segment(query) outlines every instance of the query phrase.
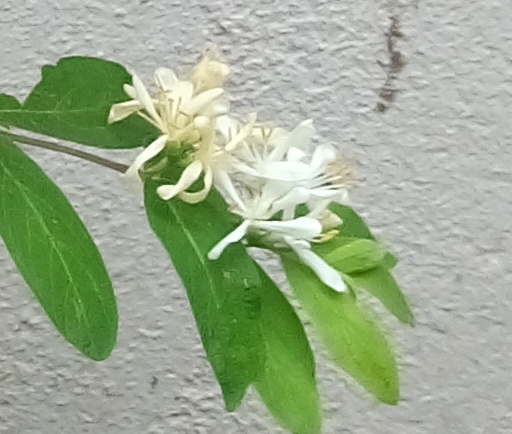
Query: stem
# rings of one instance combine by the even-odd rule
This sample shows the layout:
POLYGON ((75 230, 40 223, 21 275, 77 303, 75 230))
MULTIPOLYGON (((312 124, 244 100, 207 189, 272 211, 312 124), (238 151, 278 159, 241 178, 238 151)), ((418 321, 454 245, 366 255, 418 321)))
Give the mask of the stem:
POLYGON ((82 151, 71 148, 51 142, 43 140, 31 138, 4 131, 0 131, 0 135, 7 137, 16 142, 45 149, 63 153, 77 157, 94 163, 122 173, 126 172, 129 166, 119 163, 82 151))

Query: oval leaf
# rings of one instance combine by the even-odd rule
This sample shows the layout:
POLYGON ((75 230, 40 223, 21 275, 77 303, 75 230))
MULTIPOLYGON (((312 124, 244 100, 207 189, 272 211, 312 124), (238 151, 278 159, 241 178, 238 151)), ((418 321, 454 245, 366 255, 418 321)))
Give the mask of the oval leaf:
POLYGON ((147 122, 135 116, 111 125, 107 124, 108 114, 112 105, 128 99, 123 90, 123 84, 131 82, 131 76, 121 65, 101 59, 86 57, 71 57, 60 59, 56 66, 45 65, 42 69, 42 78, 22 105, 8 95, 0 95, 0 124, 16 127, 65 140, 101 148, 122 149, 140 147, 148 144, 155 139, 158 134, 157 130, 147 122))
POLYGON ((318 395, 315 378, 315 366, 313 356, 303 327, 293 308, 272 280, 261 269, 262 287, 262 303, 261 324, 262 336, 265 346, 265 367, 255 382, 255 387, 269 410, 280 423, 291 432, 299 434, 314 434, 320 432, 321 422, 321 415, 318 395))
POLYGON ((252 383, 263 368, 264 349, 259 328, 260 313, 260 274, 254 262, 247 254, 244 247, 239 243, 231 245, 217 261, 207 259, 207 252, 233 228, 228 219, 227 205, 216 192, 211 192, 207 199, 193 206, 178 199, 163 201, 156 193, 157 183, 147 180, 145 184, 145 206, 150 225, 168 252, 185 287, 206 353, 221 387, 228 412, 234 410, 240 403, 248 386, 252 383))
POLYGON ((85 355, 95 360, 105 359, 111 352, 116 340, 117 326, 117 309, 111 283, 98 250, 80 219, 62 193, 34 162, 17 147, 5 139, 0 138, 0 234, 19 271, 60 333, 85 355))
POLYGON ((397 318, 403 323, 414 326, 414 317, 405 297, 393 277, 386 268, 381 266, 368 271, 356 274, 350 276, 352 281, 356 287, 365 289, 382 302, 383 305, 397 318))
POLYGON ((346 293, 338 293, 325 286, 310 269, 297 262, 290 256, 282 256, 282 262, 288 279, 298 299, 310 318, 321 339, 337 365, 339 366, 382 402, 393 405, 397 403, 399 398, 399 390, 397 369, 395 359, 381 331, 357 306, 353 297, 346 293))

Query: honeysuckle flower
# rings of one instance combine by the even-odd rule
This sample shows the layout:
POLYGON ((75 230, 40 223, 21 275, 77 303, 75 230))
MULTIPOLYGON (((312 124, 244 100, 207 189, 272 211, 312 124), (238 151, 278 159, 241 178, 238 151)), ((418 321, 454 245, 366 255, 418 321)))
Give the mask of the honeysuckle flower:
POLYGON ((301 217, 285 220, 273 220, 272 218, 275 214, 288 208, 304 202, 309 196, 307 190, 299 188, 294 188, 288 191, 283 190, 278 184, 268 182, 262 186, 260 193, 243 199, 244 194, 240 195, 235 191, 236 197, 232 198, 233 206, 231 210, 244 218, 243 222, 234 230, 216 244, 209 252, 208 257, 211 261, 217 259, 228 245, 240 241, 249 234, 266 239, 265 243, 277 248, 291 248, 302 261, 314 271, 322 282, 331 288, 339 292, 345 291, 346 287, 339 273, 311 250, 310 242, 320 238, 324 229, 320 220, 308 215, 301 217))
MULTIPOLYGON (((264 125, 255 126, 255 118, 243 126, 234 120, 225 116, 218 118, 219 130, 226 136, 233 137, 235 130, 241 131, 250 127, 250 133, 245 135, 243 139, 233 140, 234 145, 231 150, 233 154, 233 169, 245 175, 250 183, 271 181, 285 190, 300 188, 308 192, 309 196, 305 201, 309 208, 313 209, 319 201, 325 200, 346 203, 348 195, 347 188, 348 175, 345 164, 333 146, 325 144, 312 148, 311 139, 315 132, 311 119, 304 121, 298 125, 290 132, 277 128, 271 128, 264 125)), ((295 204, 284 210, 284 219, 290 219, 295 216, 295 204)))
POLYGON ((313 148, 310 141, 315 132, 311 120, 300 123, 292 132, 257 124, 253 115, 245 125, 228 116, 217 117, 217 127, 227 141, 225 150, 230 156, 231 171, 237 174, 237 187, 231 182, 229 190, 219 188, 231 206, 230 210, 243 218, 243 222, 234 230, 212 248, 208 256, 212 260, 218 258, 229 244, 249 238, 264 240, 263 244, 272 248, 285 248, 293 250, 301 260, 315 272, 322 282, 337 291, 345 291, 346 287, 339 273, 311 250, 311 242, 325 242, 337 234, 337 228, 342 220, 327 208, 333 200, 340 202, 346 199, 346 187, 343 174, 332 170, 338 159, 337 151, 331 145, 321 145, 313 148), (296 207, 305 204, 310 211, 306 216, 296 217, 296 207))
POLYGON ((200 140, 193 145, 192 162, 185 168, 176 184, 162 185, 158 187, 157 192, 162 199, 169 200, 176 196, 189 203, 196 203, 204 200, 211 188, 214 176, 214 172, 217 165, 221 170, 223 152, 214 144, 215 131, 211 120, 205 117, 198 117, 195 121, 196 126, 201 136, 200 140), (200 177, 204 172, 204 187, 200 190, 196 192, 188 192, 187 189, 195 183, 200 177))
MULTIPOLYGON (((155 81, 158 88, 154 95, 150 94, 138 76, 133 74, 132 85, 125 85, 124 90, 132 100, 113 105, 109 115, 109 123, 117 122, 135 113, 156 127, 162 134, 137 157, 126 173, 126 177, 139 180, 138 172, 145 162, 159 154, 168 145, 179 147, 185 145, 192 145, 203 140, 204 129, 198 130, 205 125, 204 118, 209 118, 207 124, 213 126, 212 119, 225 113, 228 109, 227 103, 223 96, 224 91, 221 86, 225 77, 229 71, 228 67, 222 63, 209 57, 205 57, 194 69, 189 80, 179 80, 172 70, 165 68, 158 68, 155 73, 155 81), (199 122, 195 120, 201 118, 199 122)), ((191 168, 193 172, 197 171, 196 165, 191 168)))
POLYGON ((308 217, 299 217, 292 220, 283 221, 261 220, 246 220, 211 249, 208 255, 209 259, 213 260, 217 259, 228 245, 240 241, 250 232, 256 233, 260 236, 267 236, 267 242, 272 242, 275 248, 280 248, 287 247, 291 248, 304 263, 313 270, 324 284, 338 292, 342 292, 346 291, 346 287, 340 274, 320 257, 311 250, 310 241, 322 234, 322 226, 318 220, 308 217))
POLYGON ((264 124, 256 125, 256 117, 254 113, 249 118, 248 122, 244 125, 238 121, 228 116, 223 116, 218 119, 219 130, 231 141, 231 148, 239 158, 244 171, 252 175, 257 175, 254 170, 256 167, 260 166, 266 162, 276 162, 281 161, 292 147, 303 156, 310 152, 310 141, 315 132, 313 125, 312 120, 303 121, 290 132, 280 128, 271 127, 264 124), (242 140, 233 140, 237 131, 245 131, 249 129, 249 134, 245 134, 242 140))
POLYGON ((217 132, 218 122, 205 117, 196 117, 195 123, 201 137, 199 141, 193 145, 194 152, 192 154, 193 161, 188 165, 175 185, 163 185, 158 188, 157 192, 163 200, 168 200, 176 196, 189 203, 196 203, 205 199, 213 184, 221 193, 232 197, 236 195, 231 175, 233 169, 234 159, 230 151, 251 131, 248 127, 238 130, 234 136, 228 140, 217 132), (199 178, 204 172, 204 186, 200 191, 194 192, 187 191, 199 178))

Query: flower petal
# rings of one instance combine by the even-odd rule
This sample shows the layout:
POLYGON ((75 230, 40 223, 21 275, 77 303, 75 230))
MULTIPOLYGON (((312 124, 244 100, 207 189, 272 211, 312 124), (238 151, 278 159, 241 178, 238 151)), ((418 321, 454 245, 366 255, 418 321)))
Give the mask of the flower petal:
POLYGON ((170 69, 161 67, 156 70, 154 74, 155 80, 158 86, 164 91, 168 91, 172 90, 175 84, 179 81, 177 77, 174 72, 170 69))
POLYGON ((246 207, 236 189, 231 178, 228 173, 224 170, 216 170, 214 176, 214 183, 216 187, 223 195, 228 197, 235 204, 243 211, 246 207))
POLYGON ((324 215, 320 220, 322 227, 323 231, 327 231, 340 226, 343 222, 343 220, 336 214, 328 210, 327 211, 324 215))
MULTIPOLYGON (((294 188, 281 197, 277 199, 271 199, 270 214, 272 215, 282 210, 293 208, 295 211, 295 207, 308 201, 310 197, 310 193, 308 189, 297 187, 299 188, 294 188)), ((264 196, 267 190, 278 183, 274 183, 268 184, 264 187, 264 196)))
POLYGON ((257 115, 256 113, 252 113, 248 116, 248 120, 247 124, 240 128, 236 135, 226 144, 225 149, 227 151, 233 151, 238 145, 242 141, 248 136, 253 128, 256 121, 257 115))
POLYGON ((322 199, 314 199, 309 201, 308 200, 308 205, 309 211, 307 217, 315 218, 320 220, 328 214, 335 214, 328 210, 328 207, 332 200, 326 199, 328 200, 322 199))
POLYGON ((164 148, 168 139, 168 135, 162 135, 153 142, 138 155, 133 162, 124 175, 129 182, 140 183, 140 178, 138 173, 140 168, 144 165, 144 163, 154 157, 161 152, 164 148))
POLYGON ((288 162, 299 162, 305 158, 307 154, 307 153, 303 151, 303 150, 293 146, 288 150, 286 157, 286 158, 288 162))
POLYGON ((288 237, 285 237, 285 241, 287 241, 289 245, 304 263, 311 268, 324 284, 338 292, 345 292, 347 289, 345 284, 339 272, 327 264, 323 259, 308 248, 305 248, 288 237))
POLYGON ((108 118, 108 123, 114 123, 119 121, 137 112, 143 108, 142 104, 136 100, 131 100, 133 101, 128 101, 120 103, 115 104, 111 107, 108 118))
POLYGON ((302 180, 307 176, 310 169, 308 164, 301 162, 275 161, 263 161, 255 165, 255 169, 260 177, 270 179, 292 182, 302 180))
POLYGON ((137 94, 137 98, 151 117, 158 123, 160 122, 160 116, 157 114, 154 103, 143 83, 137 75, 133 75, 133 85, 137 94))
POLYGON ((245 220, 242 224, 238 226, 235 230, 230 233, 224 238, 216 245, 212 248, 208 254, 208 259, 213 260, 218 259, 224 250, 228 245, 239 241, 245 236, 250 225, 250 220, 245 220))
POLYGON ((318 220, 306 217, 300 217, 296 219, 284 221, 255 221, 252 223, 252 227, 270 232, 279 232, 295 239, 301 239, 306 240, 311 239, 321 234, 322 230, 322 226, 318 220))
POLYGON ((307 152, 309 149, 310 142, 315 133, 312 119, 308 119, 299 124, 287 135, 277 142, 274 150, 270 153, 269 158, 274 161, 280 161, 292 146, 303 150, 307 152))
POLYGON ((206 90, 222 86, 225 78, 229 73, 229 67, 224 63, 219 61, 219 55, 216 49, 214 53, 209 53, 196 65, 190 78, 190 81, 194 83, 196 89, 206 90))
POLYGON ((215 89, 210 89, 199 94, 187 101, 181 106, 181 110, 189 115, 193 115, 199 112, 206 106, 218 97, 223 94, 224 90, 221 88, 213 88, 215 89))
POLYGON ((208 195, 211 189, 212 183, 212 170, 209 168, 207 168, 204 177, 204 188, 198 192, 194 192, 190 193, 191 192, 182 191, 179 195, 180 199, 188 203, 193 204, 198 203, 204 200, 208 195))
POLYGON ((312 171, 321 171, 325 170, 326 166, 336 160, 337 153, 334 147, 327 144, 323 144, 316 147, 312 157, 310 165, 312 171))
POLYGON ((173 101, 172 108, 171 117, 176 118, 179 112, 182 111, 182 106, 188 102, 193 96, 194 88, 192 83, 187 81, 178 81, 173 87, 169 93, 167 97, 173 101))
POLYGON ((221 95, 209 104, 201 109, 201 114, 214 118, 219 116, 224 115, 229 112, 230 105, 229 102, 225 96, 221 95))
POLYGON ((133 99, 137 99, 137 93, 135 89, 132 85, 127 84, 123 84, 123 89, 128 96, 133 99))
POLYGON ((157 188, 157 193, 163 200, 168 200, 179 194, 184 191, 194 183, 199 177, 203 169, 203 165, 199 160, 195 160, 184 170, 176 185, 162 185, 157 188))
POLYGON ((216 120, 216 125, 218 129, 224 137, 228 140, 232 139, 236 135, 239 128, 240 124, 237 120, 232 117, 228 115, 221 115, 216 120))

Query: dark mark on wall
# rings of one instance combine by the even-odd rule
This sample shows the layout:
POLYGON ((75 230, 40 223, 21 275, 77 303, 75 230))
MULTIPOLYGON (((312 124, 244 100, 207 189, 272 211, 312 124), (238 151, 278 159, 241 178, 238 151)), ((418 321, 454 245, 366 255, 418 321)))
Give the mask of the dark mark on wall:
POLYGON ((399 29, 399 21, 397 17, 391 15, 390 20, 390 25, 388 31, 385 33, 388 53, 388 60, 386 63, 379 61, 376 62, 386 71, 386 79, 379 92, 380 101, 376 104, 376 110, 380 112, 385 112, 396 99, 398 91, 396 84, 396 81, 400 73, 403 69, 405 65, 405 59, 402 53, 396 48, 397 41, 403 38, 404 36, 399 29))
POLYGON ((38 328, 29 321, 30 320, 24 319, 19 322, 28 328, 31 329, 35 329, 38 328))
POLYGON ((152 376, 152 378, 150 384, 152 389, 156 389, 155 388, 157 385, 159 381, 157 377, 156 376, 152 376))

